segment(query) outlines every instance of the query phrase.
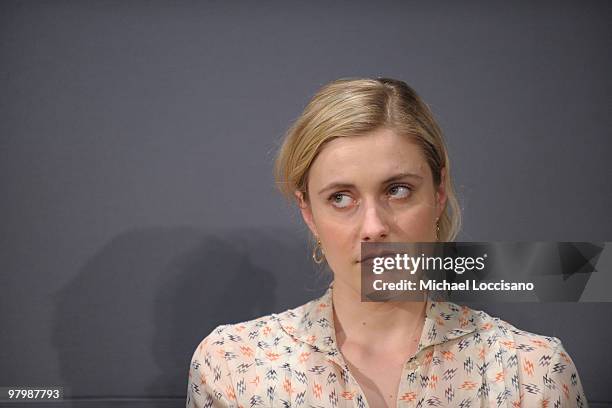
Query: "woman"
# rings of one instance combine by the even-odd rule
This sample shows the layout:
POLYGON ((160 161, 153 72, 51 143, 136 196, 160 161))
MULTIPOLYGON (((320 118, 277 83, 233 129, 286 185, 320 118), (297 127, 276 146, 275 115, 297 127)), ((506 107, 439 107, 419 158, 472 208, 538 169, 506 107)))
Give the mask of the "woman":
POLYGON ((483 312, 446 302, 360 302, 360 246, 362 242, 412 242, 453 241, 460 227, 460 210, 452 185, 449 160, 441 131, 427 106, 408 85, 395 79, 338 79, 319 90, 290 129, 278 154, 275 171, 278 185, 286 196, 295 200, 316 244, 312 255, 316 263, 327 262, 334 279, 323 296, 294 309, 240 323, 220 325, 202 341, 193 354, 190 370, 187 407, 382 407, 475 406, 534 407, 588 406, 576 368, 559 339, 525 332, 483 312))

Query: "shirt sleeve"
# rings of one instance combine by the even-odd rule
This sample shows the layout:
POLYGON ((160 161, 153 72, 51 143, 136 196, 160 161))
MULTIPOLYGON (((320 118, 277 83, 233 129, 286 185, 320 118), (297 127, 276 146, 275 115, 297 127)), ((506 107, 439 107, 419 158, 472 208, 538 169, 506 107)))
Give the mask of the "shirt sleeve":
POLYGON ((223 334, 226 326, 218 326, 218 327, 202 340, 194 352, 190 363, 186 404, 186 408, 233 408, 237 406, 231 375, 226 358, 229 353, 226 349, 228 345, 223 334))
POLYGON ((543 396, 544 402, 547 402, 549 407, 561 408, 570 407, 587 408, 588 405, 577 369, 573 361, 565 349, 560 340, 558 340, 558 344, 553 353, 547 372, 543 378, 543 396))

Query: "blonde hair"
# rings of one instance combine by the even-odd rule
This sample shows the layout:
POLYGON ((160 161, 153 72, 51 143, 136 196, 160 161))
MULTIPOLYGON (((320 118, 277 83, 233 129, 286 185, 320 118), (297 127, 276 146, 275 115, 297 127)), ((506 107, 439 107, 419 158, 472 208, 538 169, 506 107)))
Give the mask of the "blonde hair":
POLYGON ((401 135, 409 137, 420 146, 432 173, 434 186, 440 186, 442 168, 446 168, 445 187, 448 198, 443 212, 439 220, 439 233, 440 241, 453 241, 458 234, 461 224, 461 212, 457 197, 453 187, 447 150, 441 130, 428 107, 412 88, 402 81, 388 78, 366 79, 343 78, 332 82, 322 87, 309 102, 301 115, 287 131, 275 161, 274 172, 276 185, 284 196, 289 200, 295 199, 294 192, 301 191, 307 201, 308 171, 324 144, 335 138, 362 135, 380 128, 389 128, 401 135))

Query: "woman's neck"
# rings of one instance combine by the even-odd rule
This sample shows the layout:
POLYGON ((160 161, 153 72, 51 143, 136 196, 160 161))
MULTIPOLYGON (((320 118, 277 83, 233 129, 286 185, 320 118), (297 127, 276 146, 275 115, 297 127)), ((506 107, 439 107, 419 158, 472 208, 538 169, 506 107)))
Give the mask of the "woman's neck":
POLYGON ((332 289, 332 298, 336 339, 340 347, 347 343, 371 352, 376 352, 384 350, 401 352, 407 350, 413 351, 418 343, 426 317, 426 301, 376 302, 362 302, 360 293, 341 281, 335 280, 332 289))

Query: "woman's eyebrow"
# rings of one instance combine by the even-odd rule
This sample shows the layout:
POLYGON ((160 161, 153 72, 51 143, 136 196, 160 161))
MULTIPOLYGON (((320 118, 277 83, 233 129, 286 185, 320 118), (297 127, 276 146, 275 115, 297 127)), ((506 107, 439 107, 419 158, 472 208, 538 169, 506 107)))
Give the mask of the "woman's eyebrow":
MULTIPOLYGON (((414 178, 419 180, 423 178, 421 175, 415 173, 407 172, 404 172, 397 174, 386 179, 381 183, 385 184, 394 181, 400 180, 406 178, 414 178)), ((345 182, 332 182, 320 190, 317 194, 321 194, 328 190, 335 189, 353 188, 354 186, 353 184, 345 182)))

